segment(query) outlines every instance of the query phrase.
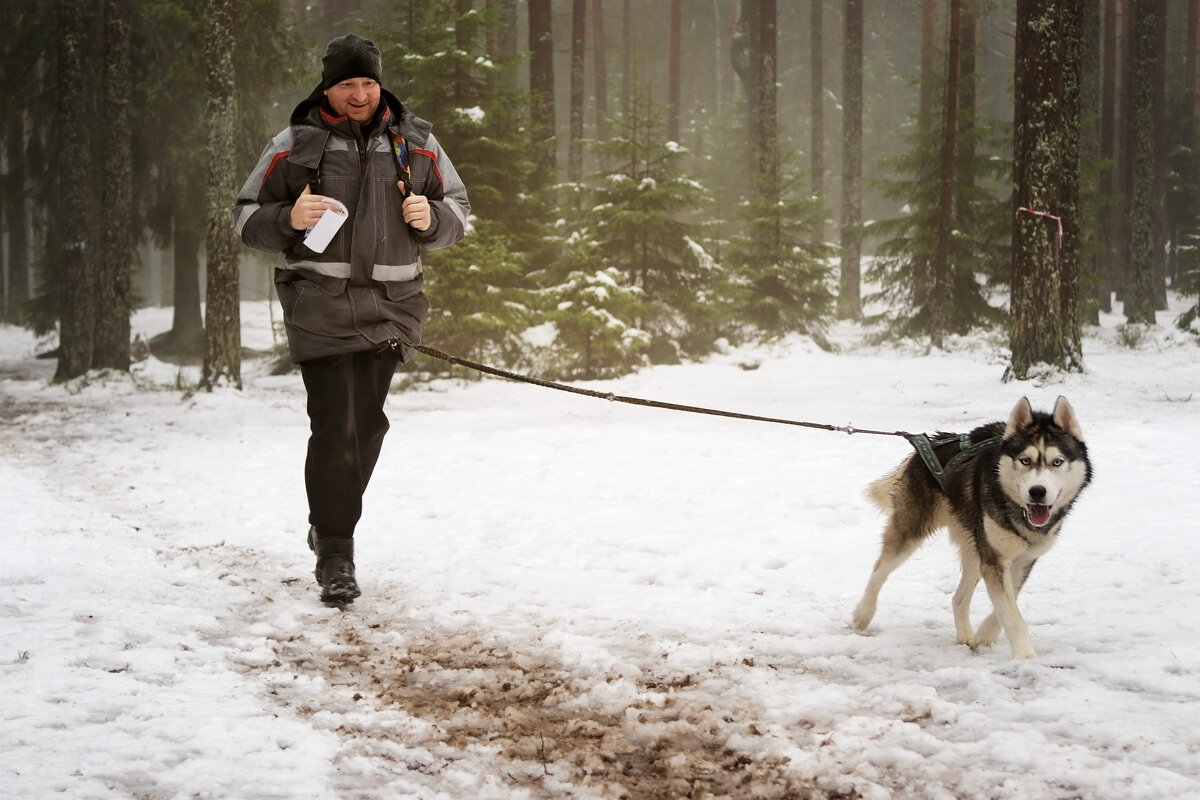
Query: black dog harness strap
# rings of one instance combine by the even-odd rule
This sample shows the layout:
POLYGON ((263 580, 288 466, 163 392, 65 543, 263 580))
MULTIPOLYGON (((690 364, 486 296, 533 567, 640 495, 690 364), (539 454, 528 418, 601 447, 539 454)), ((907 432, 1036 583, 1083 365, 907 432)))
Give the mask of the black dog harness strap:
POLYGON ((972 444, 969 434, 948 435, 931 441, 927 435, 919 433, 905 435, 942 489, 946 491, 946 476, 961 461, 979 452, 995 445, 1000 440, 1000 436, 991 437, 972 444), (957 443, 960 449, 943 465, 938 457, 936 450, 957 443))

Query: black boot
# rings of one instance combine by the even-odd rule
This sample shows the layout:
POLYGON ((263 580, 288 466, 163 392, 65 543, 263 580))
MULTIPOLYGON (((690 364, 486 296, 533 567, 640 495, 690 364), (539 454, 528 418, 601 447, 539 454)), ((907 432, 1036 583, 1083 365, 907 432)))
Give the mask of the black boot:
POLYGON ((319 539, 315 527, 310 527, 308 538, 309 547, 317 554, 317 561, 314 575, 322 590, 320 598, 322 602, 331 605, 346 605, 362 594, 355 579, 355 571, 353 559, 353 539, 319 539))

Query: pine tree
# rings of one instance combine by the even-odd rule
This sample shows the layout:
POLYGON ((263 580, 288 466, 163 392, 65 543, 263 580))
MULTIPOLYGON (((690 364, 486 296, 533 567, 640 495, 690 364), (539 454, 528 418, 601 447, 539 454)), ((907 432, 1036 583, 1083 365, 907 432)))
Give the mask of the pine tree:
POLYGON ((456 246, 425 254, 427 291, 433 307, 425 332, 427 340, 441 349, 512 364, 528 357, 527 348, 517 336, 529 315, 530 264, 536 257, 542 233, 538 193, 529 189, 536 182, 527 93, 510 81, 518 59, 498 52, 479 59, 479 49, 491 42, 501 47, 504 8, 496 4, 483 12, 460 12, 451 0, 390 0, 379 28, 368 30, 382 49, 385 87, 392 87, 405 107, 434 124, 434 133, 466 183, 473 210, 465 239, 456 246), (448 85, 443 76, 454 75, 456 79, 448 85))
MULTIPOLYGON (((532 250, 541 213, 532 187, 537 166, 533 158, 527 93, 508 80, 517 58, 495 54, 480 59, 476 48, 485 46, 488 30, 501 24, 499 9, 464 15, 472 27, 459 30, 441 23, 459 20, 448 0, 392 0, 383 20, 404 24, 412 17, 419 23, 436 19, 440 24, 420 24, 417 30, 384 27, 370 30, 382 50, 385 88, 393 86, 401 102, 417 115, 432 122, 435 136, 450 156, 466 184, 474 217, 498 223, 485 231, 474 231, 470 235, 503 235, 509 240, 501 244, 513 251, 532 250), (448 91, 444 75, 456 75, 452 91, 448 91), (473 44, 464 50, 462 37, 473 44)), ((445 256, 441 252, 431 255, 435 262, 445 256)))
POLYGON ((646 313, 636 326, 652 335, 651 359, 669 362, 707 352, 713 345, 717 321, 706 314, 713 298, 707 293, 717 273, 710 257, 698 243, 696 227, 687 218, 709 201, 707 190, 683 172, 684 147, 664 140, 662 118, 647 89, 635 93, 630 113, 619 117, 610 127, 611 137, 599 146, 611 171, 593 180, 581 223, 584 238, 593 241, 603 269, 616 268, 623 277, 621 285, 641 290, 647 300, 646 313))
POLYGON ((804 190, 804 175, 785 173, 782 178, 779 201, 769 202, 756 197, 743 204, 740 220, 742 231, 733 236, 722 262, 731 270, 734 318, 745 322, 760 339, 773 339, 792 333, 805 333, 822 343, 835 300, 830 284, 832 248, 817 241, 817 232, 821 229, 825 210, 819 199, 804 190))
MULTIPOLYGON (((932 265, 936 254, 941 185, 937 167, 941 144, 940 128, 917 125, 905 138, 910 145, 909 152, 882 162, 897 176, 879 182, 884 196, 901 204, 903 215, 876 223, 871 230, 881 241, 866 277, 879 288, 867 297, 869 303, 882 305, 884 311, 867 319, 868 323, 884 324, 889 335, 920 337, 930 335, 934 324, 931 307, 932 265)), ((970 131, 960 131, 960 144, 971 142, 957 156, 953 234, 949 241, 949 293, 945 332, 962 334, 979 325, 995 324, 1004 318, 1002 312, 988 303, 991 288, 1007 281, 1009 256, 1009 199, 997 197, 996 187, 1011 167, 1005 159, 992 156, 999 151, 998 139, 1007 129, 1006 125, 974 125, 970 131)))
POLYGON ((494 221, 478 220, 470 234, 453 247, 437 252, 436 267, 428 271, 426 288, 432 307, 422 335, 429 344, 447 352, 481 361, 494 361, 514 365, 527 358, 529 349, 519 337, 519 332, 529 325, 533 299, 524 279, 528 259, 508 247, 509 239, 494 221))
MULTIPOLYGON (((586 268, 570 271, 561 282, 540 292, 545 309, 540 317, 546 320, 540 331, 552 334, 543 338, 536 329, 527 334, 534 344, 540 344, 534 354, 540 372, 561 379, 600 379, 620 376, 646 364, 651 336, 631 322, 641 316, 646 308, 646 298, 640 290, 625 283, 623 274, 618 268, 590 269, 586 268)), ((585 264, 590 260, 585 254, 579 261, 585 264)), ((575 247, 588 247, 584 243, 576 241, 575 247)))

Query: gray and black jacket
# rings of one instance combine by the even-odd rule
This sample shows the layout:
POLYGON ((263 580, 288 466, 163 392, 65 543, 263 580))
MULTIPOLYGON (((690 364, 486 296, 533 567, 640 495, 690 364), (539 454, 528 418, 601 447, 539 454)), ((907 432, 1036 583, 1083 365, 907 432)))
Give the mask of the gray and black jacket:
POLYGON ((381 90, 380 109, 372 122, 363 126, 344 116, 334 116, 324 104, 320 86, 292 112, 291 124, 270 141, 239 193, 233 209, 234 226, 246 246, 283 255, 283 265, 276 270, 275 281, 283 310, 291 356, 296 362, 375 347, 398 338, 417 343, 430 305, 423 292, 421 250, 449 246, 463 237, 470 205, 463 181, 431 132, 432 125, 410 113, 391 93, 381 90), (347 205, 348 219, 321 254, 303 245, 304 232, 290 228, 291 207, 307 185, 314 193, 334 198, 347 205), (419 233, 404 222, 401 207, 403 198, 395 183, 403 176, 410 192, 426 196, 431 208, 431 226, 419 233), (408 175, 401 176, 393 146, 395 133, 407 144, 408 175))

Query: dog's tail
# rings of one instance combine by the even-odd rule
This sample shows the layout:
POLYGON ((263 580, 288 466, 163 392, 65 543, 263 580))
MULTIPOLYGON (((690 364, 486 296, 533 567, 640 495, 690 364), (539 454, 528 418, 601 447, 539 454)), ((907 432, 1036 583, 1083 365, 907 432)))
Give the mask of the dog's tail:
POLYGON ((868 485, 865 494, 880 510, 886 513, 891 512, 894 506, 894 500, 902 474, 907 467, 912 457, 910 456, 889 473, 868 485))

